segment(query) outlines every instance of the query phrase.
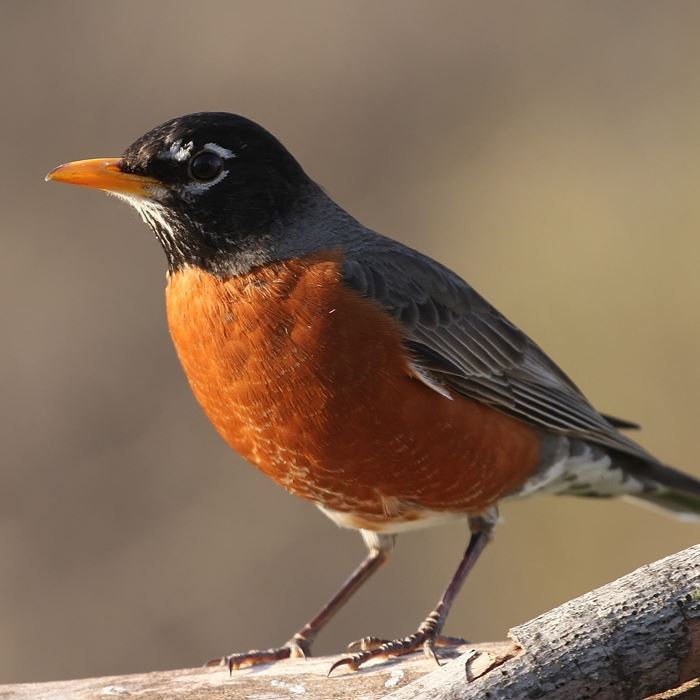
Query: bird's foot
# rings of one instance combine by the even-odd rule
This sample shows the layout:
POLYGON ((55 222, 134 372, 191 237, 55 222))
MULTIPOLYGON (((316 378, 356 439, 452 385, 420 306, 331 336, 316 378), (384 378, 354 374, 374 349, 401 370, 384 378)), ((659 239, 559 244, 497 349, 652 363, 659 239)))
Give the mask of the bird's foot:
POLYGON ((251 650, 247 652, 233 654, 212 659, 206 662, 205 666, 227 666, 230 672, 243 668, 269 663, 289 658, 305 658, 311 656, 310 641, 300 635, 296 635, 282 646, 265 650, 251 650))
MULTIPOLYGON (((347 651, 353 652, 377 649, 383 645, 392 643, 392 640, 370 636, 351 642, 347 647, 347 651)), ((443 635, 438 635, 434 641, 434 648, 451 648, 463 645, 468 644, 468 640, 462 638, 443 635)))
POLYGON ((354 671, 370 660, 377 658, 387 659, 408 654, 422 650, 428 658, 432 659, 439 665, 441 665, 435 650, 440 647, 456 646, 464 642, 464 640, 439 635, 439 621, 433 612, 419 627, 415 633, 402 639, 392 640, 386 640, 374 637, 367 637, 352 643, 348 647, 348 651, 356 652, 345 656, 334 663, 329 670, 329 675, 337 668, 345 666, 354 671))

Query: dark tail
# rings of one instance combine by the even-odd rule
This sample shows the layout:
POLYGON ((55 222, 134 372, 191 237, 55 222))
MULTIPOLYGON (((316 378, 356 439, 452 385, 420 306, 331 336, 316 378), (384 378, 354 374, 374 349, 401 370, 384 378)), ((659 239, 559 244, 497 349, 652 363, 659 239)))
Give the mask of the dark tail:
POLYGON ((625 469, 645 484, 645 490, 639 493, 629 494, 633 498, 660 508, 669 514, 683 520, 700 522, 700 481, 690 476, 672 468, 659 463, 647 462, 635 462, 634 465, 625 464, 625 469))

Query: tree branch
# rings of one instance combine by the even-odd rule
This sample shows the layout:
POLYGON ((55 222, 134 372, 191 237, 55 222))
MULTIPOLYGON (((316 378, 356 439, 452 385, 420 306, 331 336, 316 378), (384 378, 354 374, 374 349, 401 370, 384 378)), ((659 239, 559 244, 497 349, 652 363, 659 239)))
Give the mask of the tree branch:
POLYGON ((473 699, 510 700, 517 698, 624 700, 651 698, 700 699, 700 603, 700 544, 635 571, 511 630, 507 642, 468 645, 452 652, 454 658, 436 670, 434 663, 419 654, 361 670, 325 677, 334 658, 283 661, 275 665, 235 672, 230 676, 224 669, 193 669, 60 682, 0 686, 2 700, 54 700, 61 698, 84 700, 137 696, 141 700, 161 700, 184 697, 190 700, 211 700, 220 698, 332 700, 336 698, 364 698, 368 700, 401 700, 424 699, 469 700, 473 699), (682 689, 667 692, 685 683, 682 689))

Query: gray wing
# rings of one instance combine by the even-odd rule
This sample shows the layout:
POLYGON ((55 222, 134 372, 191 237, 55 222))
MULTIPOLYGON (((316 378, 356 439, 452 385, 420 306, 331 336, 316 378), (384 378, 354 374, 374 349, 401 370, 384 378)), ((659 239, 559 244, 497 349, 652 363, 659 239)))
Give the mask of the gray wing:
POLYGON ((646 460, 654 458, 648 453, 617 430, 615 426, 634 427, 625 421, 608 419, 594 409, 576 386, 545 354, 540 348, 454 273, 429 258, 386 239, 380 238, 348 251, 344 264, 345 282, 360 294, 376 301, 400 322, 406 334, 406 344, 418 368, 443 387, 491 406, 531 424, 563 434, 585 439, 646 460))

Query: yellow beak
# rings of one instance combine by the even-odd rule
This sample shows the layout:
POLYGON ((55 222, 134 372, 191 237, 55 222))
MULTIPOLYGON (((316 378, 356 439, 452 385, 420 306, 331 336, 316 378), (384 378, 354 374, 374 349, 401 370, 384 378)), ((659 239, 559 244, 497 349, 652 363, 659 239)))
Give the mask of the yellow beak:
POLYGON ((153 178, 123 172, 120 166, 121 158, 98 158, 71 162, 57 167, 48 173, 45 180, 65 183, 99 189, 111 192, 128 195, 146 197, 152 196, 154 190, 163 188, 163 184, 153 178))

